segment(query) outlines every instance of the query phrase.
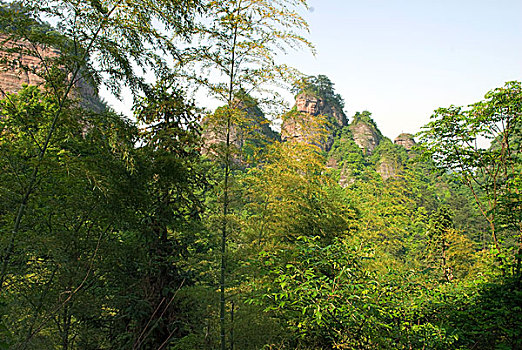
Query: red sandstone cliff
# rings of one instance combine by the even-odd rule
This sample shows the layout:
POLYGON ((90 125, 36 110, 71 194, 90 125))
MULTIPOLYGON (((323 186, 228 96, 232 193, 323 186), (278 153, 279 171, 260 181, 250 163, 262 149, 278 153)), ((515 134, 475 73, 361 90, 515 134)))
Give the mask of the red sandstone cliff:
MULTIPOLYGON (((53 66, 60 53, 59 49, 41 45, 34 44, 23 40, 12 40, 5 34, 0 34, 0 98, 7 93, 11 93, 19 91, 24 84, 39 86, 43 88, 46 82, 45 76, 48 76, 48 69, 53 66)), ((78 74, 74 83, 74 88, 71 93, 71 97, 75 98, 80 97, 84 106, 92 109, 99 110, 103 108, 102 104, 92 83, 88 83, 82 76, 78 74)), ((72 74, 65 72, 68 78, 72 80, 72 74)))

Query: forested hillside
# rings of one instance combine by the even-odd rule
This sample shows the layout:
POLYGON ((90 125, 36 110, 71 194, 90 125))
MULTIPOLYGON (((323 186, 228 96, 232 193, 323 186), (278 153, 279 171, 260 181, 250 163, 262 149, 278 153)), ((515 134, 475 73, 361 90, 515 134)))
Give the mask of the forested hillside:
POLYGON ((334 88, 335 77, 307 76, 279 61, 283 51, 296 47, 315 50, 305 37, 307 23, 299 14, 307 1, 94 0, 89 2, 28 0, 1 4, 0 14, 0 349, 239 349, 522 349, 522 152, 522 84, 515 81, 494 88, 473 105, 440 107, 417 136, 405 132, 392 141, 384 136, 368 110, 345 114, 351 96, 341 96, 334 88), (103 102, 97 92, 104 85, 118 96, 124 87, 131 88, 134 117, 128 119, 103 102), (220 107, 211 111, 192 92, 199 91, 220 101, 220 107), (281 89, 292 91, 296 100, 286 106, 281 89))

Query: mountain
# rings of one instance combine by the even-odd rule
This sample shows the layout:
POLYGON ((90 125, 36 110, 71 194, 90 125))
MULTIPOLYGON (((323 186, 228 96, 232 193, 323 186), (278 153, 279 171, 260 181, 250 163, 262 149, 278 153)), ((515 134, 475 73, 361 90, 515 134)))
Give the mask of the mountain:
POLYGON ((285 141, 294 140, 316 145, 327 156, 327 166, 337 171, 340 184, 346 186, 358 180, 367 177, 369 171, 378 173, 384 180, 397 176, 402 170, 412 153, 415 142, 413 135, 404 133, 398 136, 394 142, 384 137, 368 111, 358 112, 349 120, 343 111, 344 101, 341 96, 334 92, 333 84, 326 76, 309 77, 297 93, 294 108, 283 116, 283 123, 281 129, 281 139, 285 141))
POLYGON ((281 127, 281 136, 282 140, 287 140, 294 139, 300 142, 304 142, 316 144, 324 151, 328 152, 332 147, 335 137, 341 129, 347 125, 348 119, 344 112, 344 101, 340 95, 335 93, 333 88, 333 84, 326 76, 320 75, 316 77, 309 77, 303 81, 296 95, 296 104, 290 112, 283 116, 283 123, 281 127))
POLYGON ((238 94, 234 100, 235 108, 229 109, 224 106, 217 109, 213 114, 206 117, 202 122, 204 145, 203 152, 212 158, 218 157, 223 153, 226 140, 226 123, 229 112, 231 121, 230 142, 233 147, 233 158, 237 164, 249 166, 251 156, 264 145, 277 140, 285 142, 302 142, 317 146, 319 151, 326 156, 328 167, 337 171, 339 184, 346 186, 358 180, 363 180, 369 176, 371 172, 379 174, 384 181, 400 174, 406 163, 410 159, 415 142, 413 135, 405 133, 398 136, 394 142, 384 137, 368 111, 358 112, 349 120, 344 111, 344 99, 334 91, 333 84, 327 77, 326 76, 309 77, 297 92, 294 107, 282 116, 281 135, 270 129, 270 123, 254 98, 245 93, 238 94))

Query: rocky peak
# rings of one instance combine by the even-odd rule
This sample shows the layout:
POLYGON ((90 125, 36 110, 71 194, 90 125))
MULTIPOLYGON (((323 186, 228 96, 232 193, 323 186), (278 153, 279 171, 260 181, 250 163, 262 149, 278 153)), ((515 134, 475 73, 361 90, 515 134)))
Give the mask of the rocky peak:
POLYGON ((304 113, 315 116, 319 114, 320 110, 324 108, 324 100, 311 94, 305 93, 300 93, 296 98, 296 107, 299 112, 304 113))
POLYGON ((347 125, 347 118, 341 108, 335 104, 328 102, 328 100, 310 92, 302 92, 296 96, 295 113, 289 118, 284 118, 281 130, 283 139, 293 139, 302 142, 310 142, 310 140, 316 140, 326 136, 326 140, 319 142, 319 146, 325 151, 329 151, 333 143, 335 134, 343 127, 347 125))
POLYGON ((295 99, 296 99, 295 107, 283 117, 283 122, 281 128, 281 135, 283 140, 291 140, 313 144, 315 144, 325 151, 329 151, 333 144, 335 137, 343 127, 347 126, 347 118, 343 111, 344 105, 344 101, 340 95, 336 93, 333 87, 334 84, 324 75, 306 77, 297 85, 299 89, 295 99))
POLYGON ((327 121, 331 124, 331 129, 338 129, 347 125, 347 118, 341 107, 330 101, 315 94, 304 92, 296 96, 296 108, 298 112, 314 116, 322 115, 327 117, 327 121))
POLYGON ((371 118, 371 113, 365 111, 361 113, 357 112, 354 117, 353 121, 349 127, 352 134, 355 142, 361 149, 365 155, 370 155, 380 143, 382 136, 375 123, 371 118))
POLYGON ((396 139, 395 137, 394 143, 402 146, 408 150, 412 149, 414 147, 416 143, 412 134, 406 133, 401 133, 396 139))

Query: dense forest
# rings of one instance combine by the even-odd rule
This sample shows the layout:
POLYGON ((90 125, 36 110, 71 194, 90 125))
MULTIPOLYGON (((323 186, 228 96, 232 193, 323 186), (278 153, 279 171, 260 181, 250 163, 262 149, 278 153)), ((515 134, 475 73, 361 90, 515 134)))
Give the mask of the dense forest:
POLYGON ((0 349, 239 349, 522 349, 522 84, 515 81, 493 88, 475 105, 439 107, 418 135, 402 134, 393 141, 383 135, 368 110, 345 116, 345 100, 334 90, 334 77, 308 76, 280 61, 287 49, 315 50, 305 36, 309 27, 299 13, 308 7, 305 0, 25 0, 0 3, 0 349), (119 96, 126 87, 133 95, 132 118, 123 117, 98 96, 102 86, 119 96), (220 107, 210 111, 201 93, 220 101, 220 107), (284 100, 284 90, 296 96, 290 107, 284 100))

